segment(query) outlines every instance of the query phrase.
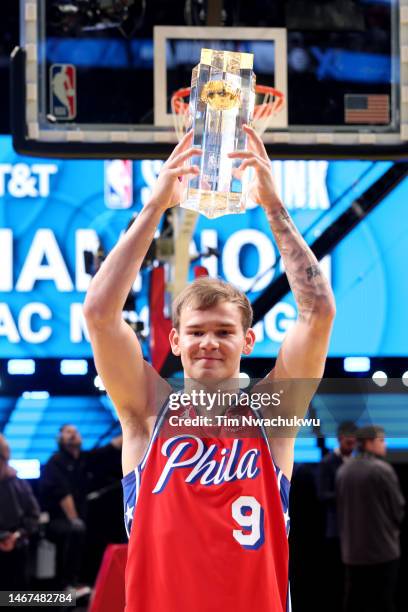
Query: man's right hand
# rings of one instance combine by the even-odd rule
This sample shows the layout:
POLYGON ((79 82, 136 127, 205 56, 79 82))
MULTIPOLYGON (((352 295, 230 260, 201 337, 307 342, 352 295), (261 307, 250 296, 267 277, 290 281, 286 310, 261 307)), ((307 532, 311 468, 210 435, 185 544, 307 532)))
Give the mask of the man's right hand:
POLYGON ((191 148, 193 136, 193 132, 189 131, 183 138, 175 148, 161 170, 156 183, 152 191, 151 200, 164 211, 179 204, 184 186, 184 180, 178 180, 190 175, 195 175, 199 174, 199 169, 196 165, 190 166, 184 166, 185 162, 193 156, 202 155, 201 148, 191 148))
POLYGON ((78 518, 70 519, 70 523, 73 531, 78 532, 82 532, 86 531, 86 527, 85 523, 81 518, 77 517, 78 518))

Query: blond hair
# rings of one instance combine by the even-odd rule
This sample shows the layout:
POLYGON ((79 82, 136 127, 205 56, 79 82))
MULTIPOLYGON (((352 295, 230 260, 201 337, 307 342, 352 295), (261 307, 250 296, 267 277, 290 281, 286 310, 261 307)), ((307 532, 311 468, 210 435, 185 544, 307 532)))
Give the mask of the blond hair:
POLYGON ((241 312, 242 325, 245 332, 252 326, 253 314, 251 305, 246 295, 241 291, 232 285, 224 281, 207 277, 200 277, 185 287, 173 302, 172 313, 173 326, 179 330, 182 309, 189 307, 200 310, 207 310, 223 302, 227 302, 238 306, 241 312))

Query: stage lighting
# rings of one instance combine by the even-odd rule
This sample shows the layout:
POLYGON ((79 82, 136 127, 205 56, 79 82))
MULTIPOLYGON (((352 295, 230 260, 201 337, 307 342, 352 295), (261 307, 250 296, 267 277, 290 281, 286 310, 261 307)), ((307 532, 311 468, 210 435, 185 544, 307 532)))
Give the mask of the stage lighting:
POLYGON ((60 373, 63 375, 86 375, 88 372, 88 364, 86 360, 82 359, 63 359, 60 363, 60 373))
POLYGON ((245 372, 240 372, 239 375, 239 386, 241 389, 244 388, 248 387, 250 384, 250 376, 245 372))
POLYGON ((117 28, 126 36, 133 34, 136 29, 142 25, 146 7, 146 0, 52 0, 49 18, 50 26, 66 34, 74 34, 83 31, 96 31, 117 28))
POLYGON ((347 372, 369 372, 371 365, 370 358, 366 357, 346 357, 344 360, 344 370, 347 372))
POLYGON ((36 479, 40 478, 40 461, 37 459, 25 459, 27 460, 19 459, 11 459, 9 462, 10 466, 16 470, 18 478, 25 479, 36 479))
POLYGON ((100 391, 105 391, 105 388, 103 384, 102 380, 98 374, 94 379, 94 384, 96 388, 100 391))
POLYGON ((385 372, 381 371, 377 371, 373 373, 372 378, 374 382, 377 386, 382 387, 386 385, 388 380, 387 374, 385 372))
POLYGON ((7 368, 8 374, 13 375, 33 375, 35 372, 35 361, 32 359, 10 359, 7 364, 7 368))
POLYGON ((48 392, 46 391, 24 391, 22 394, 22 398, 28 400, 44 400, 49 398, 50 396, 48 392))

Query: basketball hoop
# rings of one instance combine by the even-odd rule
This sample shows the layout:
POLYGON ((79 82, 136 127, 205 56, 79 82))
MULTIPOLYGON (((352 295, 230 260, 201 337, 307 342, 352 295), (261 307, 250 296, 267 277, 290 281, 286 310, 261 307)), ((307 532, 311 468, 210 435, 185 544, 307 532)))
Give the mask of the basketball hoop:
MULTIPOLYGON (((255 104, 252 125, 256 132, 260 135, 267 129, 271 122, 272 118, 276 115, 283 109, 285 101, 284 93, 270 86, 256 85, 255 92, 257 99, 261 99, 259 103, 255 104)), ((190 97, 191 88, 189 87, 179 89, 172 94, 171 101, 171 106, 176 133, 179 141, 191 126, 191 117, 189 111, 189 103, 186 99, 190 97)))

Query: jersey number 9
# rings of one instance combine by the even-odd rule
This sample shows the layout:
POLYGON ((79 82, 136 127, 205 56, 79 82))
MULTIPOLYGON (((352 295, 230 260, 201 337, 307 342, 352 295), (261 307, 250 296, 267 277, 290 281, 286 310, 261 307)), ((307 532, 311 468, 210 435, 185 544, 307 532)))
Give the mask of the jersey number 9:
POLYGON ((241 496, 234 501, 231 508, 232 512, 232 516, 237 523, 244 529, 233 529, 233 538, 245 549, 258 549, 264 542, 264 512, 262 507, 255 497, 251 496, 241 496))

